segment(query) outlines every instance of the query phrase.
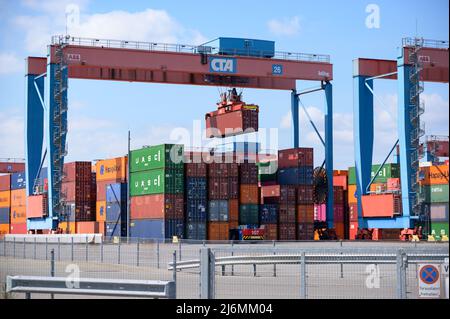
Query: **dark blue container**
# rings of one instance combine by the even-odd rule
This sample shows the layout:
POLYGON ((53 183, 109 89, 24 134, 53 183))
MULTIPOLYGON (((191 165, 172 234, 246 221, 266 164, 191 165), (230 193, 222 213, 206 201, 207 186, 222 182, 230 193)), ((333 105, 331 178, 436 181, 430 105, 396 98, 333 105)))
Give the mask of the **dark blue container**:
POLYGON ((301 166, 301 167, 281 169, 278 170, 278 183, 281 185, 313 185, 313 168, 309 166, 301 166))
POLYGON ((10 208, 0 208, 0 224, 9 224, 10 222, 10 208))
POLYGON ((62 214, 60 216, 59 220, 64 222, 69 221, 69 222, 73 222, 75 221, 76 213, 75 211, 76 209, 75 203, 71 202, 66 202, 65 207, 62 214))
POLYGON ((119 221, 120 222, 125 220, 126 216, 126 207, 125 202, 121 202, 123 203, 107 203, 106 208, 106 222, 115 222, 119 221))
POLYGON ((107 185, 106 190, 106 199, 107 203, 124 202, 126 202, 127 198, 127 184, 125 183, 117 183, 113 184, 107 185))
POLYGON ((205 240, 207 239, 206 232, 206 223, 198 223, 194 222, 192 223, 187 223, 186 226, 186 237, 187 239, 196 240, 205 240))
POLYGON ((228 221, 229 211, 228 205, 228 201, 226 200, 213 200, 209 202, 208 219, 210 221, 216 221, 214 222, 221 221, 228 221))
POLYGON ((276 224, 278 219, 278 205, 274 204, 262 204, 264 205, 260 205, 260 213, 261 223, 264 224, 276 224))
POLYGON ((11 190, 13 190, 22 189, 26 187, 26 181, 25 172, 20 172, 18 173, 13 173, 11 176, 11 190))
POLYGON ((187 221, 190 222, 206 222, 207 218, 207 200, 205 199, 188 199, 186 203, 186 213, 187 221))
POLYGON ((219 54, 232 55, 254 56, 259 57, 270 58, 274 57, 275 53, 275 42, 273 41, 252 39, 240 38, 235 38, 221 37, 218 39, 219 45, 219 54))
POLYGON ((175 220, 153 219, 141 219, 137 220, 132 220, 130 224, 130 237, 136 238, 157 239, 170 239, 175 236, 183 237, 184 233, 184 225, 183 220, 175 220))
POLYGON ((106 222, 105 225, 105 236, 108 240, 109 239, 112 237, 120 237, 122 236, 123 224, 119 221, 118 223, 114 222, 106 222))
POLYGON ((186 178, 186 198, 189 199, 206 199, 207 197, 207 179, 203 177, 190 177, 186 178))

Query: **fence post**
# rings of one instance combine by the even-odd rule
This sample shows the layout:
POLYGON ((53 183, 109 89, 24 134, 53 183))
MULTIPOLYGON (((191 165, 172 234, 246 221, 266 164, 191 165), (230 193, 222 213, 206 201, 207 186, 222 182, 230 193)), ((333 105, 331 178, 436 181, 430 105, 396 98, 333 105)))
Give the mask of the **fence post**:
MULTIPOLYGON (((274 262, 273 267, 273 277, 276 277, 276 265, 274 262)), ((275 246, 276 248, 276 243, 277 242, 273 241, 273 246, 274 252, 273 250, 273 255, 276 255, 276 251, 275 246)))
MULTIPOLYGON (((231 246, 232 246, 231 255, 232 256, 234 256, 234 241, 232 241, 231 246)), ((232 264, 231 267, 231 276, 234 276, 234 264, 232 264)))
MULTIPOLYGON (((50 253, 51 255, 50 276, 53 277, 55 277, 55 253, 53 248, 50 253)), ((54 294, 51 294, 51 299, 54 299, 54 294)))
POLYGON ((45 246, 46 254, 45 252, 46 258, 47 261, 48 259, 48 238, 46 235, 45 240, 45 246))
POLYGON ((86 255, 85 257, 87 263, 88 261, 88 237, 86 234, 86 240, 85 247, 86 255))
POLYGON ((176 251, 177 250, 173 251, 173 272, 172 277, 173 275, 173 281, 175 284, 175 292, 176 290, 177 273, 177 262, 176 251))
POLYGON ((301 278, 300 287, 300 298, 302 299, 306 299, 306 259, 305 252, 302 252, 301 255, 301 261, 300 274, 301 278))
POLYGON ((61 261, 61 256, 60 258, 61 252, 61 248, 60 244, 61 246, 60 239, 62 238, 58 237, 58 261, 61 261))
POLYGON ((406 264, 407 260, 405 252, 401 249, 400 248, 397 252, 396 267, 397 265, 397 298, 400 299, 406 299, 406 264))
POLYGON ((74 239, 75 238, 71 237, 71 260, 73 263, 74 259, 74 239))
POLYGON ((121 262, 120 256, 121 254, 121 241, 119 238, 118 247, 118 264, 122 263, 121 262))
POLYGON ((256 264, 253 264, 253 276, 256 277, 257 275, 256 264))
POLYGON ((23 243, 23 259, 26 259, 26 239, 24 236, 23 243))
POLYGON ((139 261, 140 247, 139 238, 137 238, 137 247, 136 245, 137 253, 137 262, 136 260, 137 264, 137 267, 139 267, 139 261))
POLYGON ((101 243, 101 248, 100 246, 101 250, 101 254, 100 259, 101 257, 101 263, 103 263, 104 259, 104 238, 102 238, 101 243))
POLYGON ((6 239, 4 236, 3 241, 4 251, 3 252, 3 256, 6 257, 6 239))
POLYGON ((215 269, 215 263, 214 256, 209 248, 201 248, 200 253, 200 299, 214 299, 214 291, 215 269))
POLYGON ((159 241, 160 240, 156 239, 157 243, 157 269, 161 268, 160 267, 160 246, 159 241))
POLYGON ((179 240, 179 261, 183 260, 182 259, 182 243, 180 238, 179 240))
POLYGON ((37 243, 37 239, 38 238, 34 237, 34 260, 36 260, 37 256, 37 245, 36 241, 37 243))
POLYGON ((15 250, 16 252, 15 246, 16 248, 16 237, 14 237, 13 244, 13 255, 14 259, 16 257, 15 250))

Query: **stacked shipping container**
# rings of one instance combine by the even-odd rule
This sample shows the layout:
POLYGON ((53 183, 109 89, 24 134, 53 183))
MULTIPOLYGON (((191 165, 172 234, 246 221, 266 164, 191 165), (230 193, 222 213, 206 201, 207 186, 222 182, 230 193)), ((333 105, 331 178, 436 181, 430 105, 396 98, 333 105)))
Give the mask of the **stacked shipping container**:
POLYGON ((1 175, 0 178, 0 236, 4 235, 9 233, 10 229, 10 216, 11 198, 11 194, 10 185, 11 175, 1 175))
POLYGON ((167 238, 172 238, 172 236, 184 237, 184 164, 183 160, 184 154, 184 147, 181 145, 163 144, 132 151, 130 161, 130 177, 131 213, 130 234, 131 237, 152 238, 162 239, 167 238))
POLYGON ((21 172, 22 173, 15 173, 11 175, 11 199, 10 222, 10 234, 26 234, 27 232, 26 202, 26 184, 25 173, 21 172))
POLYGON ((240 196, 239 217, 239 225, 251 225, 255 227, 259 227, 260 222, 259 217, 259 198, 258 175, 258 168, 256 164, 248 162, 244 162, 239 164, 239 192, 240 196))
POLYGON ((198 162, 194 162, 191 157, 189 163, 185 163, 186 185, 186 238, 194 240, 207 240, 207 220, 208 198, 208 193, 207 164, 200 159, 198 162))

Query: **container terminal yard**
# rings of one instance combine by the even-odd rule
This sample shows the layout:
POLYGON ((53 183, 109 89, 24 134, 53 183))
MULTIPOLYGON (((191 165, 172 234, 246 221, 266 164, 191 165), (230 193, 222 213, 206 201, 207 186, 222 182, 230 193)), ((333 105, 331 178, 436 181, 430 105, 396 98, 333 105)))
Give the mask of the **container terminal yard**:
MULTIPOLYGON (((449 136, 428 133, 423 120, 426 109, 422 97, 428 84, 440 83, 449 87, 449 39, 430 39, 419 36, 401 37, 392 46, 392 55, 389 59, 373 50, 370 56, 348 56, 353 95, 346 98, 353 105, 353 153, 348 155, 348 167, 335 167, 336 84, 333 48, 326 54, 288 52, 269 33, 265 38, 217 36, 214 40, 192 45, 78 36, 66 33, 47 38, 47 56, 24 55, 25 64, 23 99, 24 159, 15 158, 2 149, 0 164, 0 298, 89 298, 256 299, 399 299, 448 298, 449 174, 449 136), (161 143, 131 147, 133 127, 128 130, 128 147, 113 156, 68 162, 71 113, 70 84, 73 79, 80 81, 146 83, 149 91, 156 84, 172 87, 220 87, 208 113, 201 114, 204 139, 214 142, 213 146, 195 147, 167 139, 161 143), (291 146, 268 150, 258 141, 241 141, 236 139, 260 133, 267 106, 253 101, 245 93, 252 88, 264 93, 279 92, 290 96, 291 146), (396 136, 379 161, 375 161, 376 139, 377 86, 379 82, 396 83, 396 136), (301 99, 312 94, 321 95, 324 111, 320 124, 309 113, 301 99), (320 147, 302 145, 301 117, 306 118, 320 147), (306 81, 313 86, 306 89, 298 84, 306 81)), ((186 99, 185 106, 194 106, 198 101, 186 99)), ((192 120, 199 116, 192 107, 192 120)), ((170 115, 171 108, 160 111, 170 115)))

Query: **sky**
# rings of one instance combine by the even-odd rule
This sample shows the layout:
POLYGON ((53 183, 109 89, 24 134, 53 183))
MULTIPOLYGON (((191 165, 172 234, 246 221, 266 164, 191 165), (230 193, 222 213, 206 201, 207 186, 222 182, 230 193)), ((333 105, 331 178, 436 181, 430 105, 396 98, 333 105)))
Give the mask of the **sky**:
MULTIPOLYGON (((423 1, 355 0, 338 1, 326 0, 318 2, 297 0, 208 2, 202 1, 169 1, 22 0, 18 1, 0 0, 0 158, 24 158, 24 152, 25 67, 24 60, 27 56, 45 56, 52 35, 68 33, 73 36, 168 43, 199 44, 223 36, 275 40, 277 51, 325 54, 330 55, 334 70, 333 88, 334 122, 334 167, 344 169, 354 164, 353 143, 353 113, 352 60, 359 57, 394 59, 403 38, 417 35, 429 39, 448 40, 449 20, 448 16, 449 2, 445 0, 431 0, 424 6, 423 1), (371 20, 374 5, 379 11, 379 20, 371 20), (73 18, 78 9, 79 19, 73 18)), ((196 121, 203 125, 204 114, 214 110, 224 88, 85 80, 70 79, 69 84, 69 124, 67 161, 100 159, 123 155, 127 150, 127 131, 131 131, 132 150, 147 145, 173 142, 178 128, 184 128, 191 134, 196 121)), ((277 141, 277 149, 292 147, 292 128, 290 110, 290 92, 252 89, 243 89, 245 102, 258 104, 260 108, 260 128, 278 128, 278 133, 270 136, 277 141)), ((375 133, 374 162, 381 162, 397 138, 396 81, 376 80, 375 90, 380 102, 375 103, 375 133)), ((448 135, 448 120, 449 106, 448 85, 426 83, 422 97, 426 110, 422 118, 428 135, 448 135)), ((323 148, 301 109, 300 114, 300 145, 315 148, 315 164, 320 165, 324 159, 323 148)), ((323 93, 315 93, 300 99, 323 136, 323 116, 325 104, 323 93)), ((297 81, 298 90, 318 85, 307 81, 297 81)), ((276 146, 271 144, 263 148, 272 149, 276 146)), ((260 139, 265 141, 269 139, 260 134, 260 139)))

